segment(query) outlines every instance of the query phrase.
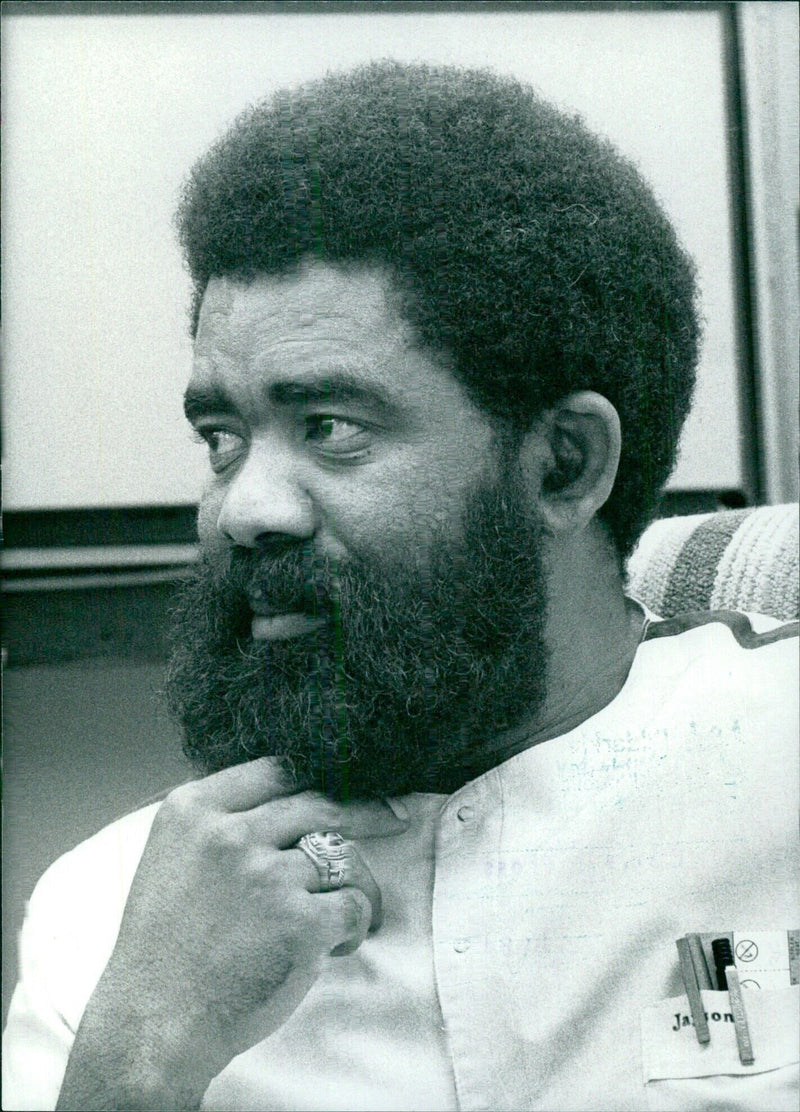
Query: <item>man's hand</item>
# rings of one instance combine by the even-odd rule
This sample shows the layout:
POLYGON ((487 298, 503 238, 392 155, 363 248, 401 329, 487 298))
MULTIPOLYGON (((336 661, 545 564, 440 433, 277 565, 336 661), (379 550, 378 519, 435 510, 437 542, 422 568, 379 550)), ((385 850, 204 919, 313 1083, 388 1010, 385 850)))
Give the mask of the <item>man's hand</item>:
POLYGON ((87 1008, 76 1037, 58 1104, 58 1109, 197 1108, 211 1079, 235 1056, 280 1026, 295 1009, 314 980, 323 956, 353 952, 381 919, 380 891, 356 850, 344 888, 321 893, 318 870, 295 843, 309 831, 335 830, 348 838, 372 838, 402 833, 408 827, 383 803, 337 804, 312 791, 294 794, 274 759, 263 758, 182 786, 169 795, 157 814, 130 892, 114 952, 87 1008))

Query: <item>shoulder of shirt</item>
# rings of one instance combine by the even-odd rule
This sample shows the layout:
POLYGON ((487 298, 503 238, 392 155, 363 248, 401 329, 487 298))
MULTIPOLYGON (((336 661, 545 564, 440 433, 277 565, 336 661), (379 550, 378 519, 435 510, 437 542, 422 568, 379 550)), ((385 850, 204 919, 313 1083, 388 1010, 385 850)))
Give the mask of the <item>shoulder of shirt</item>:
POLYGON ((41 910, 41 905, 55 903, 63 907, 74 906, 94 892, 104 892, 110 897, 115 893, 119 895, 123 904, 151 830, 152 824, 161 805, 159 800, 141 807, 112 822, 58 858, 47 869, 38 882, 29 902, 29 911, 41 910))
POLYGON ((733 651, 741 651, 748 654, 781 644, 786 652, 797 651, 800 622, 793 620, 786 621, 762 614, 731 610, 714 610, 689 612, 670 618, 664 619, 647 612, 648 621, 642 642, 648 643, 666 638, 675 640, 687 638, 714 640, 715 645, 726 646, 733 651))
POLYGON ((642 647, 646 660, 639 692, 653 715, 663 714, 672 726, 681 715, 689 726, 681 735, 684 745, 696 748, 705 764, 709 759, 709 749, 716 749, 719 768, 750 764, 754 780, 790 775, 797 758, 798 684, 798 621, 782 621, 766 615, 740 611, 722 610, 687 613, 664 620, 649 612, 642 647), (702 722, 716 724, 720 729, 699 729, 702 722))

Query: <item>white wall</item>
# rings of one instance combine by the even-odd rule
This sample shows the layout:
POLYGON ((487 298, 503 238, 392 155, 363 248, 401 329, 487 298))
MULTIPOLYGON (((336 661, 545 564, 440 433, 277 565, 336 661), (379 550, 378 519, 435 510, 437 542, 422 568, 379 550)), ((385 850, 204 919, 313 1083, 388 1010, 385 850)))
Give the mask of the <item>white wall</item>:
POLYGON ((760 432, 763 448, 767 501, 797 501, 800 490, 798 471, 798 407, 800 380, 798 376, 798 351, 800 344, 800 289, 798 285, 800 214, 800 166, 798 159, 800 124, 798 93, 800 86, 800 51, 798 41, 799 4, 792 2, 763 3, 750 0, 740 5, 745 76, 745 97, 748 121, 749 159, 751 169, 754 273, 754 293, 759 324, 756 337, 761 383, 760 432))
POLYGON ((6 509, 181 503, 196 499, 204 476, 204 458, 183 426, 179 399, 191 362, 185 315, 188 287, 169 224, 180 183, 192 161, 242 108, 273 89, 378 56, 485 65, 519 75, 563 106, 581 111, 591 126, 611 137, 649 177, 700 267, 707 329, 700 384, 674 485, 685 487, 737 487, 741 474, 720 18, 714 11, 377 13, 345 14, 176 14, 174 6, 167 15, 14 15, 4 18, 3 250, 5 467, 6 509))

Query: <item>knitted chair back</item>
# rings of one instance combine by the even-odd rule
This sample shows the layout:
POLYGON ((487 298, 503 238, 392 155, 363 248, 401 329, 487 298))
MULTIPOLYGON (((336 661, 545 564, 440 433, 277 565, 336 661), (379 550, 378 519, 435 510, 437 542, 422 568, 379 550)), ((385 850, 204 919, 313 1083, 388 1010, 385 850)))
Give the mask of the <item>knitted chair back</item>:
POLYGON ((731 609, 762 613, 787 621, 800 617, 800 557, 798 504, 787 504, 663 519, 649 525, 628 563, 628 593, 665 619, 689 611, 731 609))

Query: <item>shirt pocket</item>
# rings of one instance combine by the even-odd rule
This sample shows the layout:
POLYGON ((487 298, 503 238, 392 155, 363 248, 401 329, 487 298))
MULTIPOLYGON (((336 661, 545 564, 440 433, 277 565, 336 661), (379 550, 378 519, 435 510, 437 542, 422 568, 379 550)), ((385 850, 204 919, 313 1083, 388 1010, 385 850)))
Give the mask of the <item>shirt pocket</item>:
POLYGON ((698 1044, 686 995, 669 998, 645 1009, 641 1018, 643 1076, 648 1110, 657 1112, 797 1112, 800 1096, 800 985, 778 990, 747 990, 743 993, 754 1058, 753 1065, 741 1065, 728 992, 702 991, 702 997, 710 1033, 710 1043, 698 1044))

